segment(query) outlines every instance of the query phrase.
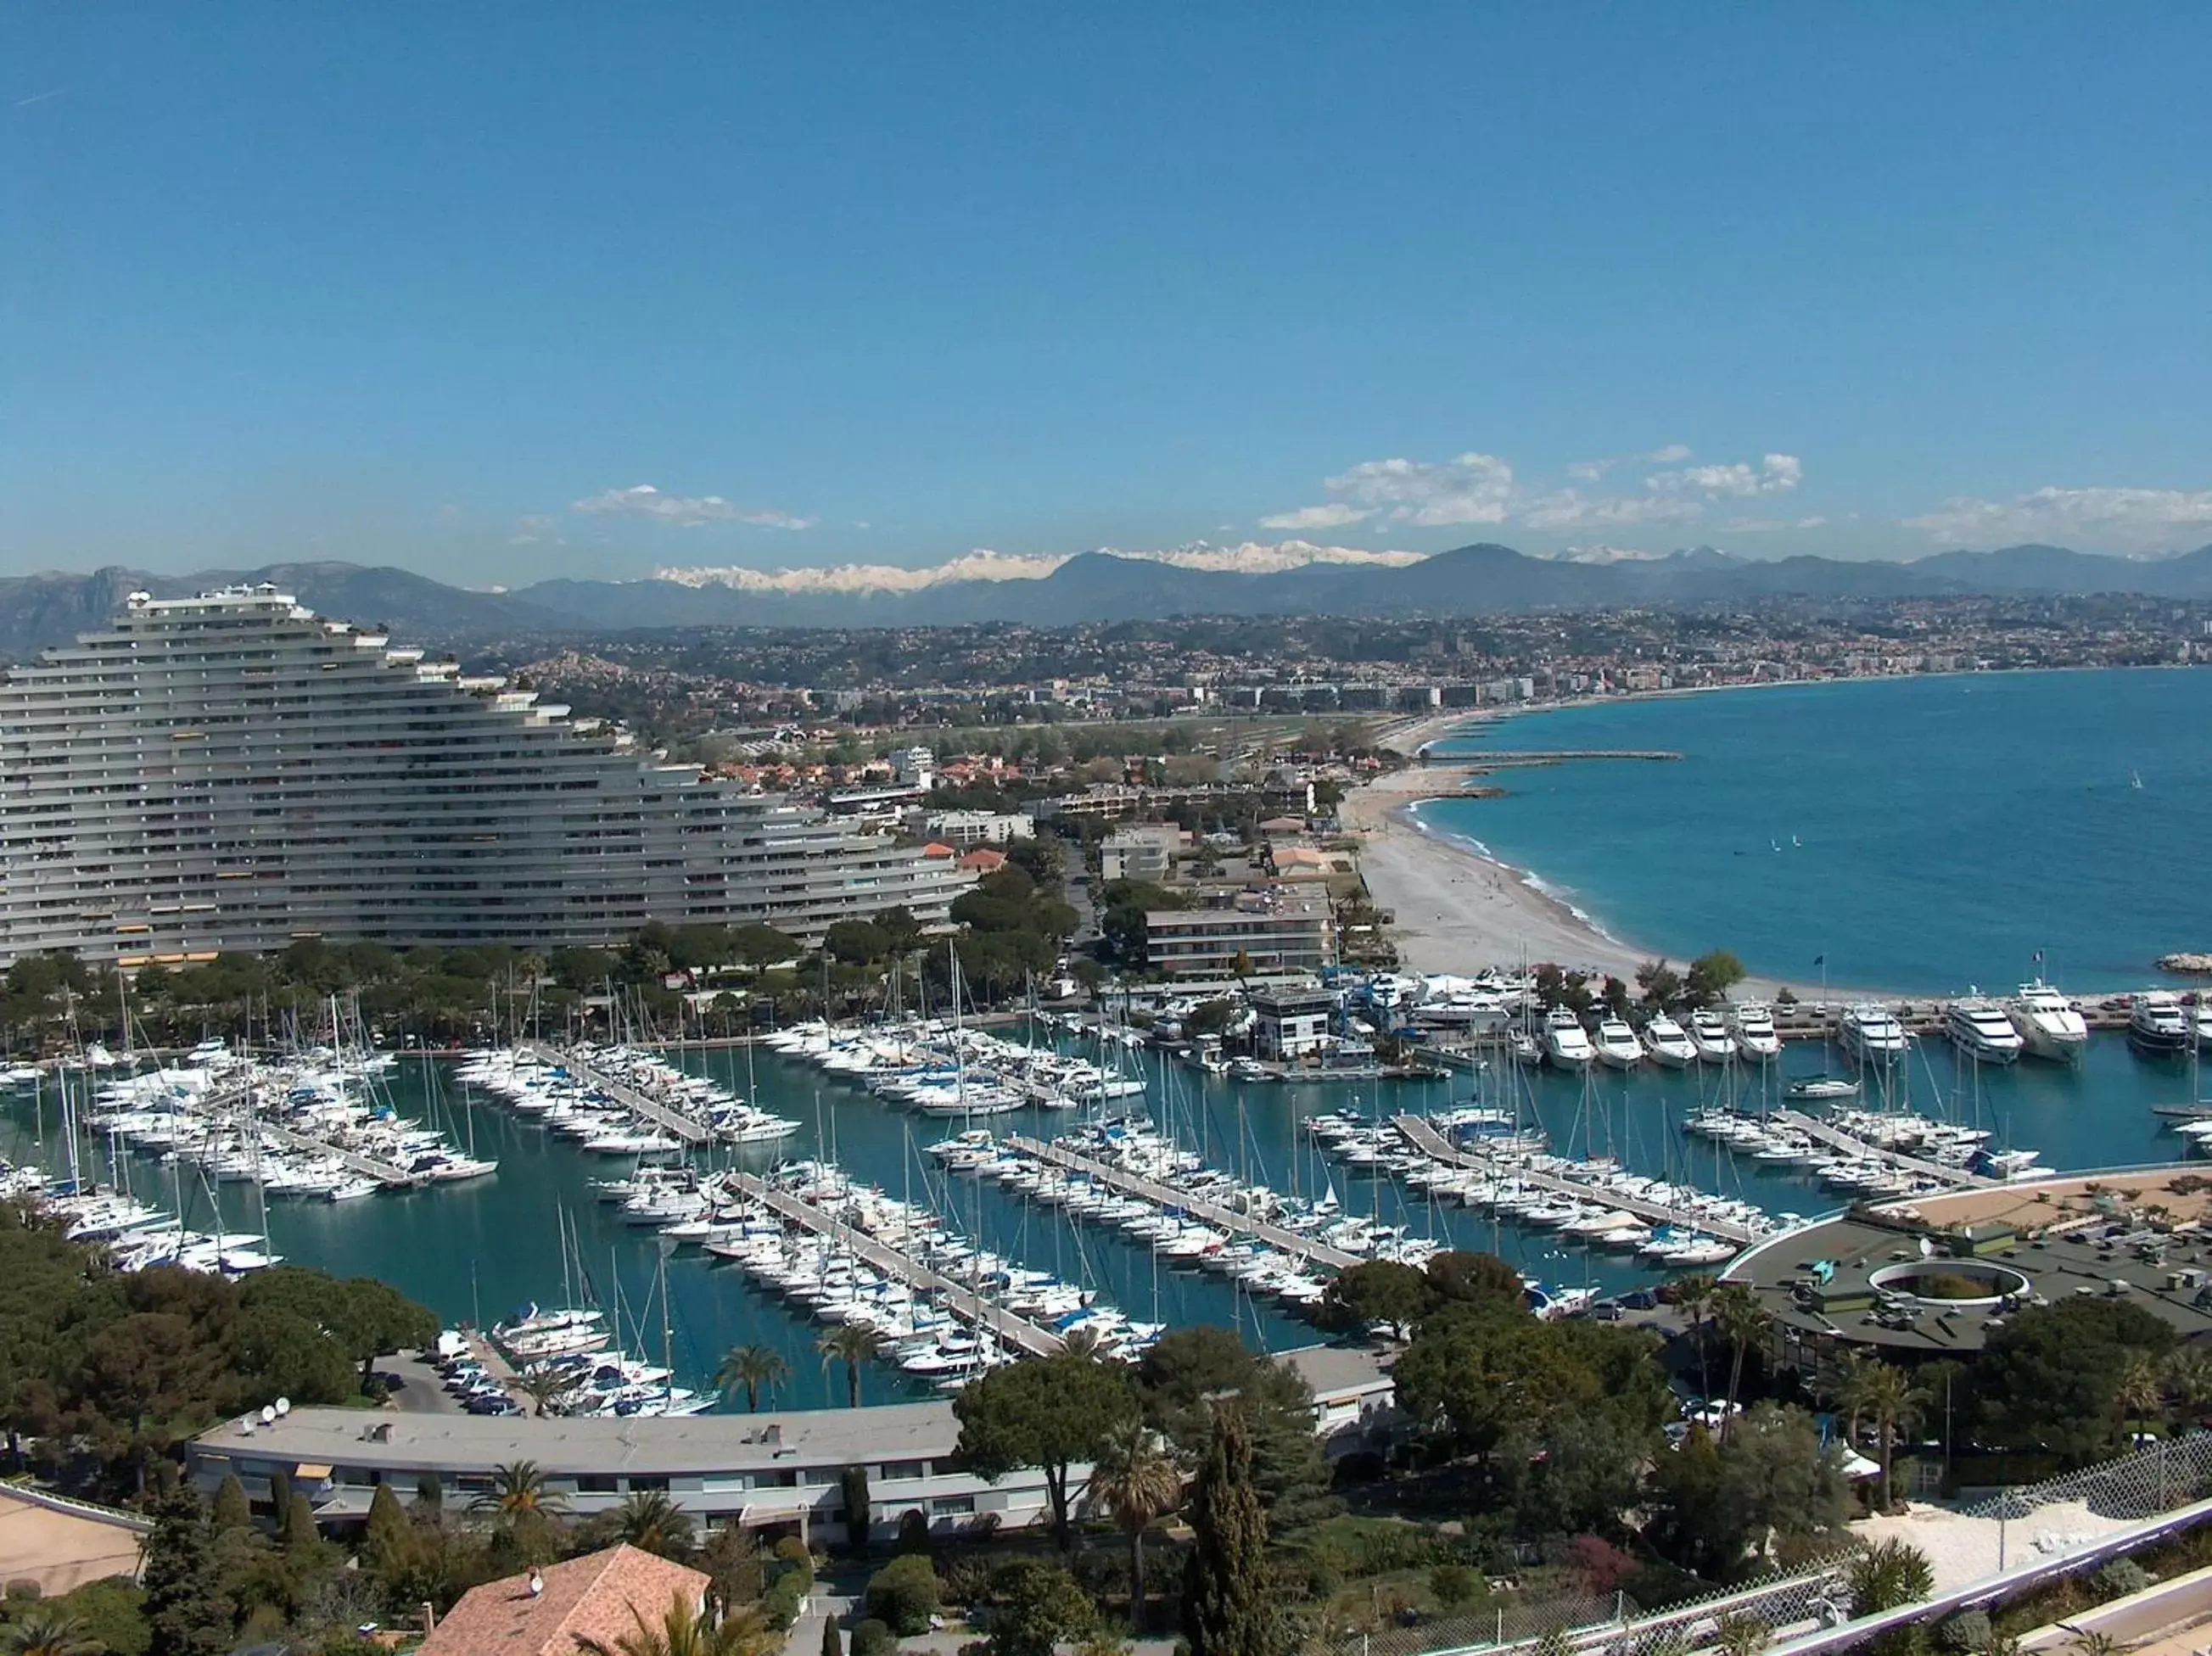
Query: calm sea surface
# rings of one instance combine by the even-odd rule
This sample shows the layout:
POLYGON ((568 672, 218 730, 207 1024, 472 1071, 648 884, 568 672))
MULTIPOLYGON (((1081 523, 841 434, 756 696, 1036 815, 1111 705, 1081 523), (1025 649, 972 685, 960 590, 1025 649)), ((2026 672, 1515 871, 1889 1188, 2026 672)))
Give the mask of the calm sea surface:
POLYGON ((1440 748, 1440 754, 1504 749, 1675 750, 1682 762, 1583 761, 1500 775, 1508 798, 1426 806, 1423 820, 1524 870, 1620 939, 1682 957, 1723 946, 1756 972, 1811 982, 1823 955, 1831 982, 1921 993, 2007 988, 2033 974, 2039 949, 2051 980, 2075 990, 2137 986, 2157 980, 2152 961, 2170 950, 2212 950, 2212 671, 2148 670, 1908 678, 1733 692, 1527 714, 1440 748))

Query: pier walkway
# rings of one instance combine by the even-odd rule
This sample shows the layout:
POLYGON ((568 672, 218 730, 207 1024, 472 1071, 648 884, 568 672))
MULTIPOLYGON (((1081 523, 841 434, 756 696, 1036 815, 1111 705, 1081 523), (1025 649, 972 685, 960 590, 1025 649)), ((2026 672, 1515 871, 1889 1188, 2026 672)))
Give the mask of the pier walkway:
POLYGON ((293 1149, 337 1161, 349 1171, 395 1188, 410 1188, 427 1180, 392 1162, 345 1148, 313 1135, 303 1133, 259 1118, 252 1083, 238 1083, 210 1092, 199 1101, 193 1112, 219 1121, 229 1113, 241 1131, 293 1149))
POLYGON ((1455 1147, 1428 1121, 1417 1116, 1401 1115, 1393 1120, 1399 1133, 1416 1149, 1444 1164, 1484 1172, 1576 1199, 1596 1203, 1644 1219, 1701 1233, 1741 1246, 1747 1245, 1763 1234, 1740 1222, 1716 1218, 1639 1197, 1490 1158, 1455 1147))
POLYGON ((1784 1109, 1775 1112, 1773 1119, 1802 1132, 1832 1149, 1856 1157, 1875 1159, 1918 1175, 1936 1179, 1961 1189, 1988 1189, 2000 1187, 2007 1182, 1870 1143, 1814 1117, 1793 1110, 1784 1109))
POLYGON ((1014 1149, 1164 1209, 1176 1210, 1216 1228, 1251 1237, 1297 1259, 1340 1271, 1362 1262, 1359 1257, 1316 1241, 1312 1239, 1194 1197, 1176 1188, 1146 1179, 1053 1144, 1016 1134, 1004 1141, 1014 1149))
POLYGON ((545 1063, 559 1066, 605 1093, 633 1114, 670 1132, 690 1145, 709 1142, 714 1137, 713 1130, 693 1116, 662 1102, 562 1048, 526 1044, 517 1050, 524 1059, 534 1057, 545 1063))
POLYGON ((872 1267, 921 1291, 938 1296, 952 1313, 972 1324, 990 1329, 1008 1346, 1028 1356, 1048 1356, 1065 1349, 1061 1337, 1006 1309, 815 1206, 749 1173, 733 1171, 724 1176, 738 1190, 783 1217, 818 1235, 829 1237, 872 1267))

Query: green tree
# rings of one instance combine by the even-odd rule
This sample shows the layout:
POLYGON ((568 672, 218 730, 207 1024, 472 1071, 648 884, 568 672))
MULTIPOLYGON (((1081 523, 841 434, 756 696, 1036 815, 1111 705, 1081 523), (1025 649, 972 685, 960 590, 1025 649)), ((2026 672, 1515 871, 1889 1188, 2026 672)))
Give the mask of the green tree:
POLYGON ((229 1647, 234 1630, 230 1603, 215 1562, 207 1524, 198 1495, 180 1477, 168 1482, 158 1496, 144 1549, 143 1574, 146 1616, 150 1629, 149 1656, 222 1656, 229 1647))
POLYGON ((749 1344, 730 1348, 714 1376, 716 1389, 726 1396, 742 1389, 746 1398, 749 1412, 757 1412, 763 1388, 773 1393, 774 1387, 789 1377, 789 1364, 779 1350, 762 1344, 749 1344))
POLYGON ((536 1462, 525 1459, 496 1467, 491 1487, 475 1496, 469 1504, 471 1512, 493 1517, 496 1527, 495 1538, 502 1539, 518 1563, 536 1563, 553 1555, 554 1526, 569 1509, 566 1495, 548 1487, 544 1471, 536 1462))
POLYGON ((1130 1620, 1133 1630, 1141 1635, 1147 1626, 1143 1548, 1145 1531, 1175 1507, 1182 1495, 1182 1477, 1172 1459, 1164 1453, 1153 1429, 1140 1417, 1133 1415, 1116 1423, 1101 1444, 1088 1486, 1088 1495, 1123 1532, 1128 1548, 1130 1620))
POLYGON ((271 1307, 292 1312, 334 1338, 361 1367, 361 1383, 365 1391, 372 1384, 375 1358, 400 1350, 427 1346, 437 1337, 438 1320, 434 1313, 383 1282, 365 1277, 337 1280, 319 1271, 281 1265, 250 1277, 240 1289, 240 1303, 246 1307, 271 1307))
POLYGON ((1214 1414, 1223 1399, 1233 1399, 1245 1417, 1252 1444, 1255 1482, 1274 1524, 1286 1530, 1326 1517, 1334 1507, 1329 1465, 1313 1429, 1313 1397, 1310 1386, 1291 1363, 1253 1352, 1229 1328, 1203 1325, 1169 1331, 1148 1347, 1137 1366, 1137 1389, 1145 1416, 1170 1442, 1187 1463, 1195 1464, 1211 1442, 1214 1414))
POLYGON ((1678 1279, 1672 1287, 1674 1304, 1689 1317, 1692 1346, 1698 1365, 1700 1401, 1709 1401, 1711 1397, 1705 1327, 1718 1284, 1709 1274, 1693 1273, 1678 1279))
POLYGON ((692 1519, 660 1490, 631 1490, 617 1510, 620 1536, 623 1541, 644 1551, 678 1561, 687 1560, 693 1550, 695 1527, 692 1519))
POLYGON ((2165 1391, 2159 1363, 2145 1351, 2132 1351, 2124 1364, 2114 1385, 2114 1401, 2120 1417, 2120 1427, 2124 1441, 2132 1428, 2138 1432, 2148 1428, 2151 1416, 2160 1411, 2165 1391))
POLYGON ((941 1587, 931 1561, 922 1554, 904 1554, 892 1559, 868 1580, 864 1600, 867 1616, 883 1622, 902 1637, 926 1633, 941 1603, 941 1587))
POLYGON ((1431 1256, 1423 1271, 1434 1301, 1477 1305, 1492 1304, 1518 1308, 1526 1292, 1518 1271, 1494 1254, 1467 1250, 1446 1250, 1431 1256))
POLYGON ((1892 1498, 1892 1466, 1895 1441, 1899 1431, 1917 1420, 1929 1399, 1925 1392, 1915 1386, 1901 1371, 1879 1358, 1863 1362, 1850 1371, 1843 1402, 1853 1422, 1871 1419, 1876 1432, 1881 1469, 1880 1497, 1882 1508, 1888 1509, 1892 1498))
POLYGON ((544 1417, 550 1410, 558 1410, 577 1390, 580 1382, 573 1373, 542 1362, 523 1372, 518 1381, 520 1387, 531 1400, 533 1417, 544 1417))
POLYGON ((1731 1361, 1721 1434, 1724 1443, 1730 1435, 1747 1356, 1751 1346, 1764 1336, 1768 1319, 1747 1284, 1731 1281, 1717 1287, 1713 1296, 1712 1313, 1715 1327, 1731 1347, 1731 1361))
POLYGON ((398 1564, 410 1550, 414 1532, 391 1484, 380 1483, 373 1495, 366 1522, 362 1550, 362 1560, 371 1570, 381 1575, 398 1564))
POLYGON ((848 1549, 855 1558, 866 1558, 869 1550, 872 1517, 872 1495, 866 1465, 856 1464, 845 1467, 841 1476, 841 1490, 845 1504, 848 1549))
POLYGON ((958 1447, 960 1462, 993 1483, 1019 1466, 1037 1467, 1046 1478, 1054 1540, 1064 1554, 1072 1548, 1068 1480, 1073 1464, 1094 1461, 1115 1424, 1137 1412, 1126 1373, 1089 1357, 1063 1353, 993 1369, 969 1381, 955 1397, 954 1410, 961 1427, 958 1447))
POLYGON ((2108 1454, 2119 1412, 2118 1380, 2135 1353, 2161 1360, 2179 1343, 2174 1331, 2159 1318, 2125 1300, 2069 1297, 2050 1306, 2025 1307, 2006 1321, 1974 1365, 1974 1392, 1982 1416, 1979 1436, 1991 1447, 2041 1447, 2070 1463, 2086 1462, 2108 1454))
POLYGON ((1714 949, 1692 961, 1684 981, 1686 998, 1696 1005, 1707 1006, 1726 997, 1727 992, 1745 977, 1745 968, 1736 956, 1726 949, 1714 949))
POLYGON ((836 1617, 833 1614, 823 1617, 823 1635, 820 1656, 844 1656, 836 1617))
MULTIPOLYGON (((239 1477, 234 1472, 226 1474, 219 1484, 213 1501, 210 1521, 211 1532, 218 1534, 249 1527, 252 1520, 250 1501, 239 1477)), ((374 1517, 374 1506, 373 1501, 371 1517, 374 1517)))
POLYGON ((1187 1561, 1182 1599, 1182 1630, 1192 1656, 1283 1656, 1288 1642, 1273 1595, 1271 1571, 1267 1562, 1268 1523, 1252 1481, 1250 1441, 1242 1414, 1230 1410, 1222 1414, 1192 1489, 1188 1516, 1194 1540, 1187 1561))
POLYGON ((1011 1566, 1002 1575, 1000 1601, 990 1616, 988 1642, 990 1656, 1054 1656, 1059 1643, 1081 1640, 1097 1625, 1096 1608, 1066 1570, 1028 1560, 1011 1566))
POLYGON ((825 1368, 842 1362, 847 1374, 849 1407, 859 1409, 862 1401, 861 1374, 864 1366, 875 1359, 883 1346, 882 1334, 872 1325, 849 1323, 830 1329, 819 1337, 816 1344, 825 1368))
POLYGON ((1330 1282, 1322 1303, 1318 1319, 1324 1327, 1344 1332, 1362 1331, 1377 1323, 1388 1325, 1396 1338, 1403 1338, 1408 1327, 1427 1313, 1433 1302, 1429 1280, 1419 1268, 1395 1261, 1373 1259, 1346 1267, 1330 1282))

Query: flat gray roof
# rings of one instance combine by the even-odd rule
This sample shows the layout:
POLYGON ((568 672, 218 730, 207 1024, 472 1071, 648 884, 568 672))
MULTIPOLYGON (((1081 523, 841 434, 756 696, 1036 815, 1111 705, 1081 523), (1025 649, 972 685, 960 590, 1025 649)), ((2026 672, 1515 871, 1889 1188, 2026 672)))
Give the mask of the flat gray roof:
POLYGON ((664 1418, 574 1418, 398 1413, 327 1407, 298 1407, 271 1425, 255 1424, 249 1434, 235 1420, 201 1435, 193 1446, 200 1454, 248 1460, 473 1472, 522 1459, 534 1460, 549 1473, 670 1475, 791 1470, 950 1456, 957 1444, 959 1426, 948 1403, 924 1401, 868 1408, 664 1418))

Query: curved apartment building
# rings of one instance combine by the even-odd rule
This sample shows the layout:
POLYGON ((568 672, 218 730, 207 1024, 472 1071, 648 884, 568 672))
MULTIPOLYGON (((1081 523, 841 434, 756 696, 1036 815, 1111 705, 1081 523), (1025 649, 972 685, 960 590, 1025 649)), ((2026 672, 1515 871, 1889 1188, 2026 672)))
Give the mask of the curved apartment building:
POLYGON ((696 767, 665 764, 501 681, 471 679, 380 634, 319 617, 270 587, 161 601, 135 593, 112 626, 0 677, 0 962, 55 949, 127 965, 282 949, 299 937, 447 945, 598 943, 623 937, 646 922, 770 925, 812 943, 833 921, 903 906, 926 923, 941 922, 969 877, 810 809, 703 779, 696 767))

